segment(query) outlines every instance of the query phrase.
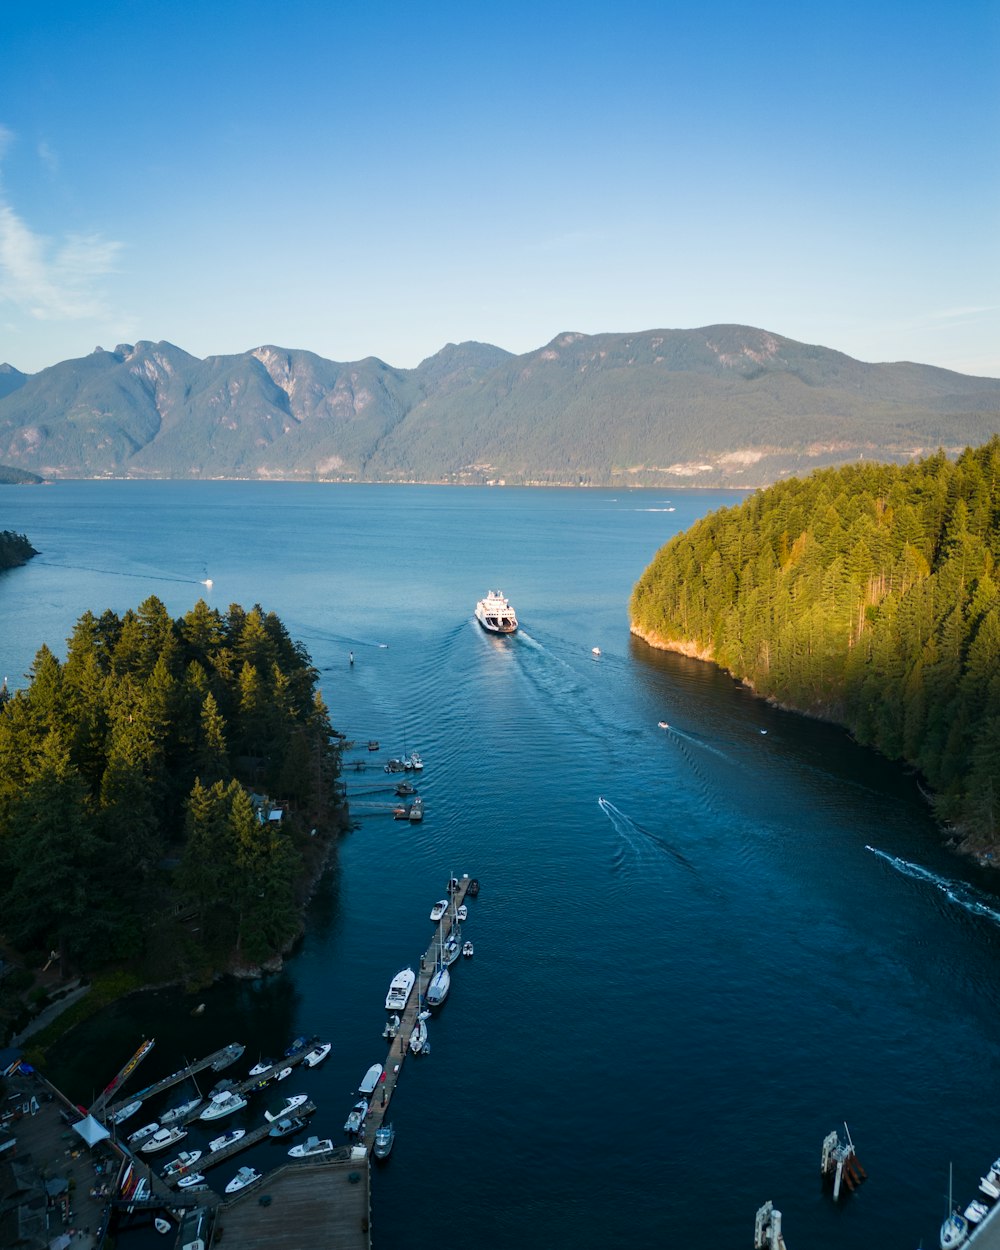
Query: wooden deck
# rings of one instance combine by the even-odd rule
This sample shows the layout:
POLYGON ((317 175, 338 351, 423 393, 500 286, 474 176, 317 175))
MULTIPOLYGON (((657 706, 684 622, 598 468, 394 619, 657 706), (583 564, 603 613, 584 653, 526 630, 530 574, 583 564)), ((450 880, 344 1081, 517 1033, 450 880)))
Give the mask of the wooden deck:
POLYGON ((273 1250, 277 1247, 320 1247, 324 1250, 369 1250, 371 1245, 370 1174, 367 1158, 330 1162, 305 1161, 286 1165, 269 1174, 252 1190, 222 1204, 216 1214, 216 1226, 212 1245, 222 1242, 219 1250, 273 1250))

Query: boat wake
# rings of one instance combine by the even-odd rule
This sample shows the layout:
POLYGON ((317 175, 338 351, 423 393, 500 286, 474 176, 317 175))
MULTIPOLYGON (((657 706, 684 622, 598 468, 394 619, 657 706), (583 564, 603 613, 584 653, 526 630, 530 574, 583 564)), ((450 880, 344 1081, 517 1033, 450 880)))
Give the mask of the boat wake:
POLYGON ((885 862, 900 874, 933 886, 945 895, 948 900, 973 915, 984 917, 1000 927, 1000 912, 995 905, 997 900, 966 883, 943 877, 924 867, 883 851, 867 844, 866 849, 885 862))
POLYGON ((47 560, 39 560, 35 563, 41 567, 47 567, 75 571, 84 571, 107 576, 115 576, 124 577, 147 581, 155 581, 210 586, 211 583, 199 578, 186 576, 140 572, 134 572, 118 569, 105 569, 74 564, 62 564, 47 560))
POLYGON ((657 847, 661 852, 670 856, 691 872, 697 875, 697 870, 694 864, 667 841, 638 824, 601 795, 597 802, 615 830, 631 850, 639 856, 647 846, 657 847))
POLYGON ((704 740, 701 736, 680 730, 675 725, 659 722, 658 727, 668 734, 683 740, 730 763, 732 758, 725 752, 704 740))

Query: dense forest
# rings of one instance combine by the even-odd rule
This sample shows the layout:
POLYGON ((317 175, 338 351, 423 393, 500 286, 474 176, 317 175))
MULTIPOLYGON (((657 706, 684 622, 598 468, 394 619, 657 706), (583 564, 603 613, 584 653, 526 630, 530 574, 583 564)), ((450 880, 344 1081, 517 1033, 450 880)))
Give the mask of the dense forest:
POLYGON ((162 979, 204 976, 231 963, 253 965, 282 948, 298 932, 302 888, 321 858, 324 835, 338 827, 342 814, 336 795, 338 757, 326 708, 316 689, 317 674, 302 646, 292 641, 276 614, 232 605, 224 615, 200 601, 181 619, 173 621, 158 598, 150 597, 135 610, 82 615, 73 631, 63 663, 44 645, 36 656, 27 688, 0 698, 0 926, 6 941, 39 961, 55 950, 65 969, 89 970, 127 961, 162 979))
POLYGON ((1000 819, 1000 604, 997 565, 1000 555, 1000 437, 966 451, 953 463, 942 453, 904 467, 863 463, 781 483, 703 519, 661 549, 636 586, 631 601, 632 630, 652 643, 708 657, 751 685, 758 694, 847 725, 861 741, 918 767, 934 790, 938 815, 985 845, 997 836, 1000 819))
POLYGON ((25 536, 9 531, 0 531, 0 571, 22 565, 30 558, 39 554, 32 546, 25 536))

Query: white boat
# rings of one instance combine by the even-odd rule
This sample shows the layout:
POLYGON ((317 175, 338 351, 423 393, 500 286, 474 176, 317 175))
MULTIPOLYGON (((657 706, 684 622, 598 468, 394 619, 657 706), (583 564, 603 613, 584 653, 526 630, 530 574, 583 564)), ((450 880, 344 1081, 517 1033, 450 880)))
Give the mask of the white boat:
POLYGON ((209 1150, 214 1153, 223 1149, 241 1139, 245 1136, 246 1130, 241 1128, 232 1130, 220 1136, 213 1139, 209 1142, 209 1150))
POLYGON ((259 1076, 268 1071, 275 1066, 275 1061, 270 1058, 262 1058, 250 1069, 248 1076, 252 1077, 259 1076))
POLYGON ((430 913, 430 920, 435 923, 439 923, 447 911, 449 904, 449 899, 444 899, 436 902, 433 906, 430 913))
POLYGON ((229 1066, 242 1056, 246 1048, 241 1043, 231 1043, 222 1050, 211 1065, 212 1071, 220 1071, 229 1066))
POLYGON ((442 947, 442 960, 445 966, 449 967, 456 962, 461 952, 461 934, 459 929, 453 928, 446 939, 442 947))
POLYGON ((397 1012, 403 1011, 414 986, 416 978, 413 968, 407 967, 396 974, 391 983, 385 1002, 386 1010, 397 1012))
POLYGON ((236 1175, 225 1186, 225 1193, 236 1193, 261 1179, 261 1173, 251 1166, 241 1166, 236 1175))
POLYGON ((147 1153, 154 1153, 167 1148, 187 1136, 187 1130, 175 1126, 168 1128, 161 1128, 148 1139, 141 1147, 141 1151, 147 1153))
POLYGON ((265 1111, 264 1116, 270 1122, 285 1118, 294 1110, 307 1101, 306 1093, 287 1097, 280 1105, 275 1104, 272 1109, 265 1111))
POLYGON ((657 726, 661 729, 665 730, 669 729, 669 724, 664 721, 659 721, 657 726))
POLYGON ((471 958, 474 954, 474 947, 472 941, 467 941, 463 944, 462 953, 465 958, 471 958))
POLYGON ((490 590, 485 598, 476 604, 475 615, 482 627, 489 632, 508 634, 516 632, 518 625, 515 610, 500 590, 490 590))
POLYGON ((993 1199, 1000 1198, 1000 1157, 991 1166, 985 1177, 981 1178, 979 1187, 981 1192, 993 1199))
POLYGON ((429 1015, 429 1012, 421 1012, 411 1032, 409 1043, 409 1049, 411 1053, 416 1054, 426 1053, 429 1049, 426 1020, 429 1015))
POLYGON ((130 1134, 127 1139, 130 1145, 136 1146, 143 1142, 160 1130, 160 1123, 155 1121, 130 1134))
POLYGON ((423 762, 421 756, 415 751, 411 753, 409 760, 409 766, 412 771, 422 771, 423 767, 423 762))
POLYGON ((427 1004, 431 1007, 440 1007, 446 999, 450 990, 450 971, 442 962, 436 969, 428 985, 425 997, 427 1004))
MULTIPOLYGON (((165 1165, 163 1172, 163 1177, 173 1177, 188 1170, 198 1160, 202 1157, 202 1150, 182 1151, 176 1158, 165 1165)), ((209 1148, 214 1149, 214 1145, 209 1148)))
POLYGON ((175 1105, 163 1114, 160 1121, 161 1127, 167 1127, 182 1120, 195 1110, 202 1102, 201 1096, 197 1095, 175 1105))
POLYGON ((964 1213, 964 1218, 968 1221, 970 1225, 978 1224, 990 1210, 989 1205, 981 1200, 973 1200, 966 1209, 964 1213))
POLYGON ((383 1074, 383 1064, 377 1063, 370 1066, 358 1088, 358 1093, 370 1096, 376 1088, 383 1074))
POLYGON ((278 1071, 274 1078, 278 1082, 282 1081, 292 1074, 293 1070, 291 1066, 286 1066, 278 1071))
POLYGON ((468 910, 467 905, 463 904, 458 907, 456 915, 459 922, 465 922, 468 917, 468 910))
POLYGON ((224 1090, 212 1098, 209 1104, 200 1114, 199 1119, 203 1121, 212 1121, 233 1113, 247 1106, 246 1098, 229 1090, 224 1090))
POLYGON ((332 1047, 332 1043, 323 1043, 310 1051, 305 1055, 302 1061, 305 1066, 311 1068, 317 1066, 330 1054, 332 1047))
POLYGON ((383 1038, 391 1041, 396 1038, 401 1022, 398 1014, 394 1014, 386 1023, 383 1029, 382 1034, 383 1038))
POLYGON ((423 819, 423 809, 422 800, 419 794, 414 797, 406 816, 411 823, 420 823, 423 819))
POLYGON ((133 1115, 136 1114, 143 1104, 143 1099, 137 1099, 130 1102, 121 1108, 108 1118, 108 1122, 113 1125, 116 1126, 122 1123, 133 1115))
POLYGON ((393 1126, 388 1122, 376 1129, 374 1136, 373 1152, 376 1158, 383 1159, 387 1157, 391 1151, 395 1140, 396 1132, 393 1126))
POLYGON ((205 1180, 205 1176, 200 1173, 194 1173, 177 1181, 178 1187, 185 1188, 190 1188, 202 1184, 205 1180))
POLYGON ((311 1135, 305 1142, 294 1147, 288 1151, 288 1156, 294 1158, 304 1158, 329 1152, 334 1149, 332 1139, 321 1139, 311 1135))
POLYGON ((950 1165, 949 1176, 948 1214, 942 1224, 940 1232, 940 1244, 941 1250, 954 1250, 968 1239, 969 1225, 965 1217, 959 1214, 953 1205, 952 1194, 952 1170, 950 1165))
POLYGON ((355 1134, 360 1132, 364 1124, 364 1121, 369 1109, 369 1105, 367 1100, 363 1099, 356 1103, 349 1115, 344 1125, 344 1132, 350 1134, 355 1134))
POLYGON ((158 1216, 154 1218, 154 1227, 156 1231, 162 1234, 168 1234, 171 1230, 171 1224, 163 1217, 158 1216))
POLYGON ((596 646, 591 649, 593 656, 600 657, 602 653, 599 647, 596 646))

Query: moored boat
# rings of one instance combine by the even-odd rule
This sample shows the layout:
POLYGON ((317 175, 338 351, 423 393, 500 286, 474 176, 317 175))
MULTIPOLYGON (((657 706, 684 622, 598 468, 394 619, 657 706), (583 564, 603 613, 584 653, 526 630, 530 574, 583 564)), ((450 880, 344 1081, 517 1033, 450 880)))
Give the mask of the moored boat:
POLYGON ((375 1130, 373 1149, 374 1156, 379 1159, 385 1159, 390 1154, 395 1140, 396 1132, 393 1126, 389 1123, 385 1123, 375 1130))
POLYGON ((386 1023, 383 1029, 382 1034, 383 1038, 392 1041, 397 1036, 401 1021, 399 1014, 394 1014, 386 1023))
POLYGON ((302 1061, 304 1066, 311 1068, 319 1065, 330 1054, 332 1047, 332 1043, 324 1043, 315 1047, 305 1055, 302 1061))
POLYGON ((171 1230, 171 1225, 169 1221, 161 1216, 154 1217, 154 1227, 156 1231, 162 1234, 168 1234, 171 1230))
POLYGON ((259 1076, 268 1071, 275 1066, 275 1062, 272 1058, 262 1057, 258 1061, 249 1071, 249 1077, 259 1076))
POLYGON ((247 1106, 246 1098, 230 1090, 226 1090, 213 1097, 208 1106, 201 1112, 199 1119, 203 1121, 212 1121, 233 1113, 247 1106))
POLYGON ((334 1149, 332 1139, 320 1139, 314 1136, 309 1136, 305 1142, 293 1147, 287 1152, 289 1157, 296 1158, 304 1158, 329 1152, 334 1149))
POLYGON ((417 823, 423 821, 423 806, 421 797, 416 794, 408 810, 408 818, 410 822, 417 823))
POLYGON ((409 1049, 411 1053, 416 1054, 429 1053, 428 1033, 426 1021, 431 1013, 424 1011, 419 1013, 409 1039, 409 1049))
POLYGON ((231 1043, 222 1050, 211 1065, 212 1071, 220 1071, 233 1063, 243 1055, 245 1048, 241 1043, 231 1043))
POLYGON ((209 1150, 214 1153, 227 1147, 242 1139, 246 1133, 246 1129, 235 1129, 209 1141, 209 1150))
POLYGON ((202 1097, 198 1095, 189 1098, 175 1105, 162 1114, 160 1121, 161 1127, 167 1127, 182 1120, 196 1109, 202 1103, 202 1097))
POLYGON ((970 1202, 964 1213, 964 1218, 968 1221, 970 1225, 978 1224, 990 1210, 989 1204, 977 1199, 970 1202))
POLYGON ((301 1117, 291 1116, 276 1121, 268 1133, 268 1137, 279 1138, 292 1135, 306 1127, 307 1121, 301 1117))
POLYGON ((165 1178, 177 1176, 189 1170, 202 1156, 202 1150, 181 1151, 178 1156, 166 1164, 162 1173, 165 1178))
POLYGON ((399 971, 392 980, 385 1002, 386 1011, 402 1012, 407 1003, 416 979, 414 971, 410 966, 399 971))
POLYGON ((370 1066, 358 1088, 359 1093, 370 1096, 376 1088, 383 1075, 383 1065, 378 1062, 370 1066))
POLYGON ((436 969, 428 985, 426 993, 426 1001, 429 1007, 440 1007, 446 999, 450 990, 450 973, 447 966, 440 964, 436 969))
POLYGON ((205 1176, 200 1173, 193 1173, 178 1180, 177 1185, 182 1188, 190 1188, 201 1185, 205 1182, 205 1176))
POLYGON ((474 954, 474 946, 472 941, 467 941, 463 944, 462 953, 465 958, 471 958, 474 954))
POLYGON ((154 1153, 167 1148, 187 1136, 187 1130, 174 1126, 169 1128, 161 1128, 150 1137, 141 1147, 141 1151, 147 1153, 154 1153))
POLYGON ((122 1123, 133 1115, 136 1114, 143 1104, 143 1099, 136 1099, 123 1106, 108 1118, 109 1123, 116 1126, 122 1123))
POLYGON ((443 899, 436 902, 433 906, 430 913, 430 921, 437 923, 442 919, 448 909, 449 903, 449 899, 443 899))
POLYGON ((500 590, 490 590, 485 598, 476 604, 475 615, 481 626, 489 632, 504 634, 512 634, 519 628, 515 610, 500 590))
POLYGON ((134 1147, 145 1141, 156 1133, 160 1128, 159 1122, 155 1121, 128 1135, 127 1139, 129 1144, 134 1147))
POLYGON ((261 1174, 251 1166, 241 1166, 236 1175, 225 1185, 225 1193, 231 1193, 237 1192, 251 1185, 261 1179, 261 1174))
POLYGON ((357 1102, 350 1113, 344 1125, 344 1129, 345 1133, 352 1135, 360 1132, 364 1124, 364 1121, 369 1109, 369 1105, 367 1099, 362 1099, 357 1102))
POLYGON ((292 1096, 273 1104, 271 1108, 264 1112, 265 1119, 272 1122, 285 1118, 293 1111, 307 1101, 306 1093, 292 1096))
POLYGON ((469 882, 467 889, 467 896, 474 898, 478 896, 480 889, 480 884, 478 879, 472 878, 469 882))
POLYGON ((468 916, 468 908, 464 903, 458 907, 456 915, 459 922, 463 922, 467 920, 468 916))

